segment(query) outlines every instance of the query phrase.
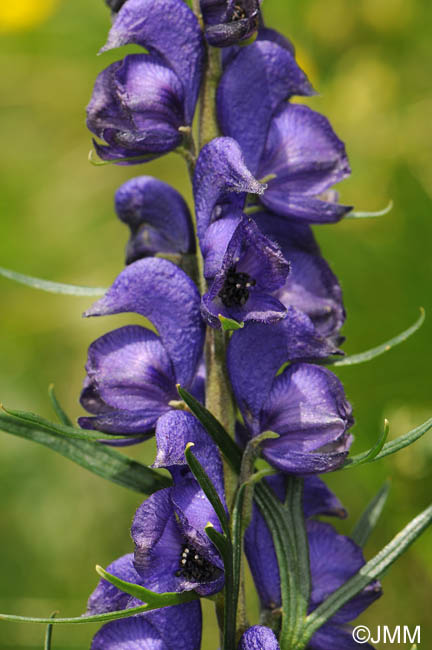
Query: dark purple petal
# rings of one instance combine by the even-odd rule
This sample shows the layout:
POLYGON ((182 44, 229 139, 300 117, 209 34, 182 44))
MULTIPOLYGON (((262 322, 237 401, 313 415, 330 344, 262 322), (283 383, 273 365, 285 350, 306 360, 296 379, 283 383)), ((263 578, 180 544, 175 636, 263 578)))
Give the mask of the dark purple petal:
POLYGON ((181 143, 182 136, 178 129, 184 122, 184 104, 183 88, 175 73, 161 61, 151 56, 136 54, 114 63, 100 73, 96 81, 91 100, 87 108, 87 126, 96 135, 105 141, 108 145, 98 145, 97 150, 103 159, 120 159, 126 157, 146 156, 150 159, 173 149, 181 143))
POLYGON ((194 443, 193 453, 206 470, 212 480, 218 483, 219 490, 223 492, 222 477, 222 468, 218 450, 210 437, 196 418, 190 413, 182 411, 171 411, 159 419, 156 429, 157 455, 153 467, 161 467, 170 468, 174 466, 187 466, 184 454, 185 447, 190 442, 194 443))
POLYGON ((342 504, 340 500, 336 497, 322 480, 316 476, 312 475, 305 477, 304 481, 303 502, 304 514, 306 518, 318 515, 335 516, 341 518, 346 518, 348 513, 342 504))
MULTIPOLYGON (((87 608, 86 615, 92 615, 119 610, 127 608, 132 596, 122 591, 104 579, 101 579, 93 592, 89 598, 87 608)), ((122 556, 109 565, 106 570, 110 573, 126 581, 138 584, 141 584, 140 577, 136 571, 133 564, 133 553, 122 556)))
POLYGON ((237 650, 280 650, 280 647, 273 631, 269 628, 259 625, 255 625, 247 630, 242 636, 237 650))
POLYGON ((109 432, 130 433, 139 434, 153 429, 158 417, 167 411, 169 401, 177 398, 176 381, 171 361, 158 336, 151 331, 139 326, 126 326, 113 331, 99 338, 90 346, 86 366, 87 376, 82 396, 82 405, 98 416, 97 418, 80 418, 80 424, 85 427, 109 432))
MULTIPOLYGON (((315 521, 308 521, 307 527, 311 573, 312 577, 312 590, 310 604, 310 612, 314 609, 330 595, 356 573, 365 563, 362 551, 351 539, 337 533, 331 525, 315 521)), ((360 593, 343 606, 330 621, 337 623, 345 623, 355 618, 375 600, 381 595, 381 589, 378 582, 374 581, 360 593)))
POLYGON ((127 248, 126 263, 128 264, 142 257, 147 257, 159 252, 184 254, 194 252, 195 246, 193 230, 189 208, 181 195, 168 184, 149 176, 140 176, 126 181, 117 191, 115 197, 115 206, 118 217, 130 228, 131 234, 127 248))
POLYGON ((199 650, 201 645, 201 630, 202 624, 200 603, 196 601, 149 612, 145 614, 111 622, 103 626, 94 637, 91 650, 199 650))
POLYGON ((260 415, 261 431, 272 430, 281 435, 278 439, 265 441, 262 445, 263 455, 269 462, 280 470, 298 473, 306 473, 310 471, 328 471, 344 460, 351 440, 345 435, 349 427, 353 425, 352 409, 345 396, 343 386, 336 376, 324 367, 310 364, 298 363, 290 366, 280 375, 276 377, 260 415))
MULTIPOLYGON (((273 42, 260 40, 240 51, 225 70, 218 88, 217 101, 219 120, 223 134, 236 139, 240 144, 246 164, 254 175, 258 172, 259 162, 266 143, 267 134, 273 113, 283 101, 293 95, 310 95, 314 92, 306 76, 299 67, 290 51, 273 42)), ((260 173, 258 178, 262 178, 270 172, 260 173)))
POLYGON ((253 215, 254 220, 265 235, 278 243, 286 259, 290 261, 291 266, 290 273, 285 284, 276 294, 279 300, 286 306, 291 305, 299 309, 308 315, 322 336, 337 336, 345 320, 345 312, 342 299, 342 293, 338 280, 322 256, 313 236, 311 229, 307 224, 293 221, 287 223, 286 219, 270 212, 261 212, 253 215))
MULTIPOLYGON (((328 623, 319 628, 307 645, 310 650, 334 650, 359 650, 359 644, 354 639, 352 635, 352 627, 346 625, 342 626, 338 626, 328 623)), ((374 647, 368 643, 362 642, 361 647, 367 650, 374 650, 374 647)))
POLYGON ((196 166, 193 184, 197 219, 197 228, 200 241, 204 238, 207 229, 213 221, 222 216, 222 210, 218 204, 228 202, 234 206, 234 211, 238 215, 241 210, 246 193, 252 193, 260 195, 264 192, 265 186, 258 182, 250 172, 246 165, 240 148, 237 142, 231 138, 216 138, 202 148, 196 166))
POLYGON ((298 219, 304 219, 313 222, 334 221, 342 217, 350 208, 333 202, 321 201, 317 197, 350 174, 350 169, 344 145, 334 132, 328 120, 322 115, 303 105, 285 104, 272 119, 257 174, 259 178, 274 174, 276 177, 269 181, 262 202, 276 213, 298 219))
POLYGON ((158 330, 161 341, 173 364, 177 381, 187 387, 193 378, 201 356, 204 337, 204 327, 200 314, 200 297, 196 286, 184 272, 169 261, 159 258, 147 258, 135 262, 122 271, 106 294, 85 312, 84 316, 98 316, 128 312, 135 312, 148 318, 158 330))
POLYGON ((198 95, 202 74, 204 58, 204 45, 202 33, 198 21, 192 12, 182 0, 128 0, 120 10, 110 31, 107 42, 101 51, 107 50, 131 43, 141 45, 151 53, 159 56, 172 68, 183 85, 185 92, 185 116, 186 124, 191 124, 198 95))
POLYGON ((222 266, 227 247, 240 221, 241 216, 226 216, 215 221, 208 227, 200 243, 204 261, 204 274, 207 280, 213 279, 222 266))
POLYGON ((255 434, 259 432, 257 420, 261 410, 267 399, 276 374, 283 364, 290 360, 324 358, 338 351, 331 342, 321 338, 308 317, 293 307, 289 307, 286 316, 277 323, 270 325, 250 322, 244 329, 234 332, 228 347, 227 358, 228 368, 235 396, 246 422, 253 430, 255 434))
POLYGON ((203 298, 203 315, 212 326, 219 327, 218 314, 240 321, 256 320, 268 323, 280 319, 285 312, 284 306, 271 295, 285 283, 290 267, 289 262, 285 259, 277 245, 262 234, 252 219, 242 218, 229 243, 220 269, 216 275, 208 293, 203 298))
MULTIPOLYGON (((275 30, 261 26, 259 29, 256 40, 259 41, 271 41, 286 49, 295 57, 295 49, 293 43, 284 36, 275 30)), ((243 48, 241 45, 235 45, 224 49, 222 52, 222 59, 224 70, 227 66, 243 48)))
POLYGON ((201 0, 200 4, 206 28, 205 31, 207 40, 212 46, 226 48, 240 41, 244 41, 252 37, 256 32, 259 26, 260 8, 260 0, 237 0, 235 3, 230 0, 201 0))
POLYGON ((171 498, 173 488, 167 488, 153 494, 137 509, 131 528, 131 535, 135 545, 135 555, 134 564, 144 586, 155 591, 161 592, 178 590, 179 578, 175 575, 180 566, 181 555, 184 542, 184 538, 178 527, 171 498))

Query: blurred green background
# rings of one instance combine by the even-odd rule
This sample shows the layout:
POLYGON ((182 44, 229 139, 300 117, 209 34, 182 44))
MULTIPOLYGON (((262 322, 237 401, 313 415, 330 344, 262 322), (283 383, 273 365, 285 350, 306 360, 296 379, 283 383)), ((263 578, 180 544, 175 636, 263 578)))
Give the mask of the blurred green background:
MULTIPOLYGON (((432 65, 431 26, 432 5, 424 0, 309 0, 300 2, 264 1, 267 22, 295 40, 300 60, 321 94, 307 103, 327 115, 347 145, 354 174, 340 186, 342 200, 360 210, 377 210, 393 198, 395 206, 391 214, 375 220, 352 220, 316 229, 324 252, 342 282, 348 314, 345 349, 349 353, 362 351, 398 333, 417 318, 420 304, 430 313, 422 330, 402 346, 371 363, 338 371, 357 415, 355 452, 372 445, 386 416, 391 422, 391 437, 404 433, 432 415, 430 368, 431 362, 431 297, 432 93, 429 80, 432 65)), ((95 56, 105 39, 111 21, 102 0, 22 0, 0 9, 1 122, 0 265, 57 281, 107 287, 123 266, 123 247, 128 234, 113 213, 113 192, 126 179, 140 173, 156 175, 191 197, 185 167, 175 153, 140 168, 94 167, 86 162, 91 140, 84 124, 84 108, 89 99, 96 74, 119 55, 95 56)), ((100 480, 46 449, 0 433, 1 552, 0 557, 0 611, 45 616, 58 609, 64 616, 82 614, 89 593, 96 583, 95 563, 104 565, 132 548, 128 530, 140 496, 100 480)), ((103 332, 131 321, 129 316, 82 321, 81 314, 90 301, 37 292, 1 279, 0 399, 5 405, 51 416, 46 389, 54 381, 59 398, 74 417, 81 413, 77 400, 84 375, 87 345, 103 332)), ((427 436, 416 445, 380 463, 328 477, 352 515, 338 527, 347 534, 364 507, 387 477, 392 477, 392 491, 386 511, 365 552, 370 556, 430 502, 432 438, 427 436)), ((422 647, 431 647, 430 599, 432 584, 431 532, 426 533, 384 578, 384 597, 360 619, 365 625, 422 625, 422 647)), ((0 650, 43 648, 43 628, 35 625, 1 623, 0 650)), ((88 649, 95 628, 89 626, 55 627, 52 650, 88 649)), ((218 646, 212 611, 208 605, 203 649, 215 650, 218 646)), ((154 450, 151 443, 130 450, 139 458, 151 463, 154 450)))

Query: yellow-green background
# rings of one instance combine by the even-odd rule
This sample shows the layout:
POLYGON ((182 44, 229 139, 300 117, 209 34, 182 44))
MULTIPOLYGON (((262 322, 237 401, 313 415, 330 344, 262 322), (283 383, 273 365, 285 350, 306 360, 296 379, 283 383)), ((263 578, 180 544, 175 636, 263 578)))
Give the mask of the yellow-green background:
MULTIPOLYGON (((432 6, 425 0, 265 0, 266 21, 294 39, 301 61, 321 95, 307 103, 329 116, 337 132, 346 141, 354 175, 340 187, 343 201, 363 210, 380 209, 392 198, 396 204, 391 214, 376 220, 349 221, 316 229, 325 254, 340 278, 348 311, 346 352, 358 352, 385 340, 414 322, 422 304, 430 313, 423 330, 407 343, 372 363, 339 371, 357 418, 355 450, 363 450, 373 443, 386 416, 391 422, 391 436, 400 435, 432 415, 430 368, 431 361, 431 292, 432 95, 429 79, 432 62, 430 39, 432 6)), ((117 57, 113 53, 96 58, 109 26, 109 14, 101 0, 19 0, 0 10, 1 210, 0 265, 57 281, 100 286, 108 285, 122 267, 126 231, 113 214, 113 192, 124 180, 140 173, 153 174, 169 182, 191 198, 184 165, 174 153, 144 167, 93 167, 86 161, 91 142, 84 123, 84 111, 97 72, 117 57)), ((79 615, 96 580, 93 568, 131 550, 128 528, 141 497, 89 474, 49 450, 0 433, 0 500, 1 504, 0 611, 43 616, 58 608, 62 615, 79 615)), ((45 388, 54 381, 61 401, 74 417, 81 413, 77 402, 89 342, 129 317, 83 320, 79 317, 90 301, 33 291, 1 279, 0 400, 6 405, 51 415, 45 388)), ((430 501, 432 441, 426 437, 414 447, 375 465, 332 476, 329 480, 351 512, 351 519, 338 527, 345 533, 384 480, 391 475, 393 486, 388 507, 365 552, 370 556, 430 501)), ((431 647, 430 602, 432 583, 432 551, 429 531, 384 578, 384 596, 360 621, 370 625, 422 625, 422 648, 431 647)), ((43 627, 1 623, 0 650, 42 648, 43 627)), ((55 628, 52 649, 89 648, 93 626, 55 628)), ((219 647, 210 607, 203 648, 211 650, 219 647)), ((132 450, 137 457, 152 462, 153 446, 148 443, 132 450)))

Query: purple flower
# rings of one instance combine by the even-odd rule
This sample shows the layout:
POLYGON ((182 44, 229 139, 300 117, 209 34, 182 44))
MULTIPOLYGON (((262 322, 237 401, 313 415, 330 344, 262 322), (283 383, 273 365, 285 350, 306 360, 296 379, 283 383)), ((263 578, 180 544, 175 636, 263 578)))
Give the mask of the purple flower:
MULTIPOLYGON (((144 647, 150 650, 199 650, 201 643, 201 629, 202 625, 200 604, 198 600, 190 603, 160 609, 107 623, 98 631, 93 639, 91 650, 134 650, 138 647, 144 647)), ((102 578, 88 600, 87 615, 97 614, 125 609, 142 605, 141 601, 127 594, 102 578)), ((133 563, 133 554, 128 554, 117 559, 107 568, 108 572, 126 581, 150 588, 149 583, 135 569, 133 563)))
POLYGON ((204 60, 204 48, 202 34, 196 17, 182 0, 127 0, 119 10, 103 51, 133 43, 148 49, 149 54, 134 54, 112 64, 100 73, 97 79, 91 100, 87 109, 87 125, 90 130, 108 144, 94 144, 100 158, 121 161, 126 158, 140 158, 134 161, 124 161, 125 164, 144 162, 174 149, 181 143, 183 135, 180 129, 191 125, 199 90, 204 60))
POLYGON ((240 322, 252 320, 268 323, 279 320, 286 311, 284 305, 274 297, 275 292, 284 285, 289 272, 290 266, 277 245, 262 234, 252 219, 242 218, 229 241, 221 266, 215 277, 208 293, 203 296, 203 315, 211 326, 220 328, 219 315, 234 319, 240 322))
POLYGON ((288 104, 284 101, 291 96, 312 94, 313 90, 302 72, 298 67, 289 49, 273 41, 261 40, 241 52, 227 65, 218 90, 218 113, 223 133, 236 139, 242 150, 247 167, 256 178, 268 178, 268 187, 259 200, 268 208, 276 213, 292 219, 316 223, 337 221, 352 208, 321 198, 329 188, 349 175, 350 169, 343 142, 337 137, 326 118, 305 106, 288 104))
POLYGON ((126 263, 128 264, 143 257, 151 256, 156 253, 185 254, 195 252, 195 242, 190 213, 186 203, 180 194, 169 185, 150 176, 140 176, 126 181, 117 191, 115 197, 115 205, 118 218, 130 227, 131 234, 126 253, 126 263))
POLYGON ((242 636, 237 650, 280 650, 279 644, 273 631, 269 628, 260 625, 256 625, 249 628, 242 636))
POLYGON ((217 47, 226 47, 234 44, 240 41, 245 41, 251 38, 257 31, 259 25, 260 11, 260 0, 201 0, 200 5, 206 28, 205 29, 206 38, 211 45, 217 47))
POLYGON ((87 365, 87 374, 80 402, 94 417, 79 418, 80 427, 102 431, 136 436, 140 439, 150 436, 159 417, 171 409, 170 401, 178 399, 176 384, 180 383, 201 398, 202 380, 199 364, 201 360, 204 336, 204 327, 200 314, 200 297, 196 287, 186 274, 171 262, 158 258, 147 258, 133 263, 122 272, 104 297, 98 301, 86 312, 84 316, 97 316, 127 312, 135 312, 149 319, 157 329, 158 335, 142 326, 124 326, 97 339, 90 347, 87 365))
MULTIPOLYGON (((309 548, 311 579, 311 593, 308 611, 312 611, 332 593, 356 573, 365 563, 361 549, 349 538, 338 534, 331 525, 311 520, 306 523, 309 548)), ((245 539, 245 549, 261 602, 263 608, 273 610, 278 609, 281 605, 279 569, 271 535, 259 510, 254 506, 252 521, 246 532, 245 539)), ((355 618, 377 598, 382 594, 378 581, 374 581, 345 605, 315 633, 308 645, 311 650, 327 650, 331 647, 337 650, 344 650, 357 647, 351 636, 351 629, 345 625, 355 618)), ((307 478, 304 485, 304 510, 305 518, 318 514, 331 514, 340 516, 343 512, 338 501, 320 480, 307 478)), ((267 480, 280 500, 284 501, 286 489, 282 483, 281 478, 278 476, 267 480)))
POLYGON ((296 310, 287 310, 291 320, 283 320, 271 326, 251 325, 233 335, 229 346, 227 359, 229 372, 235 396, 245 422, 246 428, 243 438, 253 437, 269 429, 279 434, 279 438, 264 441, 261 446, 262 454, 269 463, 281 471, 296 474, 309 474, 333 471, 344 462, 353 438, 348 432, 353 423, 351 406, 346 399, 342 384, 333 373, 321 366, 299 362, 293 363, 280 374, 276 374, 284 362, 294 359, 300 353, 304 358, 313 354, 313 346, 319 339, 310 337, 308 351, 306 343, 306 322, 301 320, 296 310), (294 336, 297 331, 302 346, 296 350, 294 336))
POLYGON ((205 533, 205 527, 209 522, 221 533, 220 523, 210 503, 185 463, 184 450, 188 442, 194 442, 193 452, 209 476, 222 502, 225 503, 222 465, 217 448, 199 423, 191 414, 183 412, 171 412, 159 419, 156 433, 158 453, 154 467, 168 467, 174 479, 174 486, 151 495, 137 510, 131 531, 135 546, 135 569, 153 583, 156 591, 184 591, 194 590, 201 595, 207 596, 219 591, 224 585, 223 563, 217 551, 205 533))

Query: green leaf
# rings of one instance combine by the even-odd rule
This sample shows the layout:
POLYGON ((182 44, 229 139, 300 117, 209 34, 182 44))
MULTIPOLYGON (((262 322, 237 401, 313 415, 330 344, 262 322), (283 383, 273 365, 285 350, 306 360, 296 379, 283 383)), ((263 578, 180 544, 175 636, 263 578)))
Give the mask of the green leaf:
MULTIPOLYGON (((49 623, 47 627, 45 635, 44 648, 44 650, 51 650, 52 633, 53 627, 52 623, 49 623)), ((58 612, 54 612, 51 616, 52 619, 56 617, 57 613, 58 612)))
POLYGON ((79 286, 54 282, 22 274, 6 268, 0 267, 0 275, 4 277, 33 288, 56 294, 71 295, 81 297, 89 297, 101 296, 105 294, 108 288, 79 286))
POLYGON ((73 427, 73 423, 72 422, 61 406, 55 394, 54 387, 52 383, 48 388, 48 393, 53 409, 61 423, 68 426, 73 427))
POLYGON ((395 439, 384 444, 381 451, 372 457, 372 452, 376 446, 369 450, 348 458, 340 469, 349 469, 365 463, 366 462, 374 462, 394 453, 412 444, 432 428, 432 417, 424 423, 407 433, 395 439))
POLYGON ((217 531, 212 524, 208 522, 204 529, 206 534, 218 550, 224 562, 225 571, 231 564, 231 553, 232 555, 230 540, 223 534, 217 531))
POLYGON ((335 366, 346 366, 360 364, 371 360, 387 352, 397 345, 398 345, 405 341, 417 331, 422 325, 425 319, 425 312, 423 308, 420 308, 420 316, 413 325, 395 337, 378 346, 361 353, 348 356, 341 359, 326 361, 325 364, 329 364, 335 366))
POLYGON ((39 428, 45 429, 58 435, 65 436, 70 438, 98 442, 102 439, 124 440, 124 436, 108 434, 104 433, 77 428, 66 425, 53 423, 46 419, 33 413, 17 410, 8 409, 2 405, 1 406, 2 410, 9 415, 18 419, 35 425, 39 428))
POLYGON ((180 396, 204 427, 221 451, 236 473, 240 472, 242 453, 239 447, 226 431, 222 425, 213 415, 210 411, 209 411, 189 393, 178 384, 177 389, 180 396))
POLYGON ((244 327, 244 322, 239 322, 233 319, 225 317, 219 313, 218 318, 219 320, 223 331, 229 331, 241 329, 244 327))
POLYGON ((391 485, 390 481, 386 481, 377 494, 375 495, 366 508, 355 525, 350 536, 356 544, 363 548, 375 528, 380 517, 388 497, 391 485))
POLYGON ((0 413, 0 430, 16 436, 42 444, 57 452, 95 474, 122 486, 140 493, 149 495, 158 490, 170 486, 172 482, 169 478, 138 462, 128 458, 124 455, 103 444, 59 436, 33 424, 0 413))
POLYGON ((151 591, 135 583, 131 583, 123 580, 114 575, 109 573, 97 564, 96 570, 99 575, 122 591, 132 596, 137 598, 153 609, 189 602, 200 598, 194 591, 176 592, 171 592, 159 593, 151 591))
POLYGON ((344 219, 355 218, 373 218, 383 216, 389 213, 392 209, 394 204, 392 199, 390 200, 386 207, 378 211, 352 211, 345 215, 344 219))
POLYGON ((341 587, 334 592, 307 617, 307 624, 300 644, 295 648, 305 648, 312 635, 346 603, 371 582, 384 574, 388 569, 432 523, 432 506, 430 506, 414 519, 400 532, 373 558, 369 561, 349 580, 341 587))
POLYGON ((193 443, 188 443, 185 449, 185 458, 194 476, 214 509, 226 536, 229 537, 230 533, 228 517, 224 507, 216 490, 207 473, 192 452, 193 443))

